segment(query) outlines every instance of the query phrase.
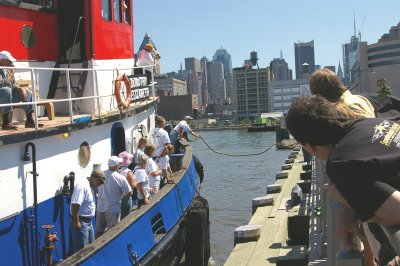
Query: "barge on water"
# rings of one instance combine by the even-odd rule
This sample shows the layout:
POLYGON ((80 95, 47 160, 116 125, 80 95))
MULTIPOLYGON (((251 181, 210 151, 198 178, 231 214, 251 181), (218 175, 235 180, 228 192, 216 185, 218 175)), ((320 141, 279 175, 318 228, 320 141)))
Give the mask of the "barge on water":
MULTIPOLYGON (((133 153, 140 137, 145 136, 154 126, 155 111, 158 100, 154 92, 153 75, 149 81, 143 69, 134 68, 133 17, 132 1, 121 0, 113 1, 95 1, 73 0, 43 1, 17 1, 0 1, 0 24, 5 25, 0 42, 1 50, 7 50, 17 59, 13 66, 1 66, 6 72, 15 71, 14 77, 17 85, 30 87, 33 96, 31 101, 0 105, 0 107, 12 106, 14 110, 14 124, 17 128, 10 127, 6 130, 0 130, 0 155, 2 159, 0 177, 0 198, 3 203, 0 207, 0 255, 2 265, 46 265, 57 264, 73 265, 77 264, 122 265, 160 265, 179 260, 186 239, 193 237, 192 233, 186 234, 192 204, 206 206, 204 200, 198 198, 200 182, 191 149, 188 145, 182 160, 184 168, 178 169, 175 175, 176 184, 168 184, 146 205, 132 213, 94 242, 73 255, 70 231, 70 201, 74 182, 84 179, 91 174, 92 164, 100 164, 103 171, 107 166, 107 159, 124 151, 133 153), (25 127, 24 112, 20 108, 32 104, 34 111, 34 127, 25 127)), ((197 252, 196 248, 186 247, 188 257, 197 252)), ((199 232, 206 235, 195 236, 196 239, 207 239, 207 229, 199 232)), ((207 207, 201 216, 208 219, 207 207)), ((190 241, 195 244, 199 243, 206 248, 203 242, 190 241)))
POLYGON ((281 124, 283 117, 283 113, 262 113, 260 117, 258 117, 253 121, 252 125, 247 127, 248 132, 256 132, 271 131, 275 131, 277 126, 281 124))

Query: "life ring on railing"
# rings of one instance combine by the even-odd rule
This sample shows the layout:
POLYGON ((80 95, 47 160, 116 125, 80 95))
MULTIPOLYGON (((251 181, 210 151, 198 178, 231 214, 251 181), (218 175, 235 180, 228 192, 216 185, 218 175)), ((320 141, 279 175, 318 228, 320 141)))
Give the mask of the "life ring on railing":
POLYGON ((115 81, 115 87, 114 92, 117 103, 119 108, 123 109, 127 109, 129 106, 132 100, 132 92, 130 84, 130 81, 127 75, 123 74, 120 74, 115 81), (126 89, 126 98, 123 100, 121 93, 121 81, 123 81, 126 89))

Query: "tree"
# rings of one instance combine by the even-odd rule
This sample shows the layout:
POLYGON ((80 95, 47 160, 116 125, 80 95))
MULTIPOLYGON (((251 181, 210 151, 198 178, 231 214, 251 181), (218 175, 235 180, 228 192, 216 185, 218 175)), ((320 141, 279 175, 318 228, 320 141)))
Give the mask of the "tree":
POLYGON ((382 78, 376 81, 376 85, 378 89, 377 90, 377 95, 380 100, 386 96, 391 96, 392 94, 392 90, 391 92, 390 86, 387 85, 386 79, 382 78))

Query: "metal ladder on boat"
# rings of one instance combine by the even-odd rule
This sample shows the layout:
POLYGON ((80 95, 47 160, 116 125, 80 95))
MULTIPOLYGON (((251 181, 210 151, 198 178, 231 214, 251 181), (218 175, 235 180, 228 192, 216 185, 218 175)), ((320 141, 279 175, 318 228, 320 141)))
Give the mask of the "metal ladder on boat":
MULTIPOLYGON (((82 61, 82 66, 77 68, 77 70, 70 69, 69 77, 69 81, 67 80, 67 76, 66 71, 62 70, 58 71, 57 70, 53 71, 49 89, 47 96, 47 99, 55 99, 56 94, 57 90, 67 90, 67 82, 69 82, 73 95, 73 97, 82 97, 83 95, 86 82, 88 74, 88 71, 83 71, 79 69, 88 68, 88 61, 82 61)), ((64 65, 68 66, 70 64, 64 64, 57 62, 54 68, 63 68, 64 65)), ((77 104, 73 104, 74 112, 79 113, 79 108, 77 104)))

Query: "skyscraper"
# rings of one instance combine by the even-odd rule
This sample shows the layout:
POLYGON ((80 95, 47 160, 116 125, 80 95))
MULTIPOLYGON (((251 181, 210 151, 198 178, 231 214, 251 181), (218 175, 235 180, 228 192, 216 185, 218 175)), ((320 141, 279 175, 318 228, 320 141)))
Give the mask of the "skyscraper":
POLYGON ((295 59, 296 79, 301 79, 303 76, 303 69, 306 69, 302 66, 305 64, 308 64, 308 74, 312 73, 315 69, 315 65, 314 44, 314 40, 313 40, 309 42, 302 42, 294 43, 295 59))
POLYGON ((204 105, 208 102, 209 98, 209 91, 208 87, 209 79, 209 61, 207 57, 203 56, 200 60, 201 68, 201 84, 202 98, 202 102, 201 100, 200 104, 204 105))
POLYGON ((194 70, 196 72, 201 72, 200 61, 199 59, 194 57, 189 57, 191 58, 185 58, 185 69, 188 70, 194 70))
POLYGON ((227 98, 231 98, 232 90, 233 77, 232 70, 232 63, 231 56, 225 49, 221 47, 220 49, 216 50, 215 55, 214 53, 213 59, 214 61, 218 61, 222 63, 224 68, 224 77, 226 84, 226 97, 224 100, 227 98))
POLYGON ((352 70, 356 61, 356 54, 358 49, 359 39, 356 35, 355 28, 354 30, 354 34, 355 35, 351 36, 350 43, 347 43, 343 44, 342 48, 343 52, 343 79, 342 81, 345 86, 349 86, 352 82, 353 76, 352 70))
MULTIPOLYGON (((355 15, 354 16, 354 32, 350 39, 350 43, 346 43, 342 45, 343 57, 343 77, 342 81, 345 86, 350 86, 352 83, 354 78, 354 74, 352 70, 357 60, 357 53, 360 40, 357 36, 356 34, 356 30, 355 15)), ((359 34, 361 34, 360 31, 359 34)))
POLYGON ((340 80, 343 80, 343 72, 340 61, 339 62, 337 74, 340 80))
POLYGON ((197 95, 200 103, 202 102, 201 83, 201 72, 200 61, 199 59, 194 57, 189 57, 191 58, 185 58, 185 64, 186 78, 188 89, 188 94, 195 95, 197 95))
POLYGON ((285 80, 291 80, 292 78, 292 70, 290 69, 289 68, 287 63, 281 54, 281 57, 279 58, 274 58, 270 63, 270 68, 272 72, 274 81, 285 80))
POLYGON ((210 100, 214 102, 215 103, 222 103, 225 101, 226 97, 226 81, 224 78, 224 66, 220 61, 214 60, 213 60, 210 65, 210 87, 209 92, 210 96, 210 100))

